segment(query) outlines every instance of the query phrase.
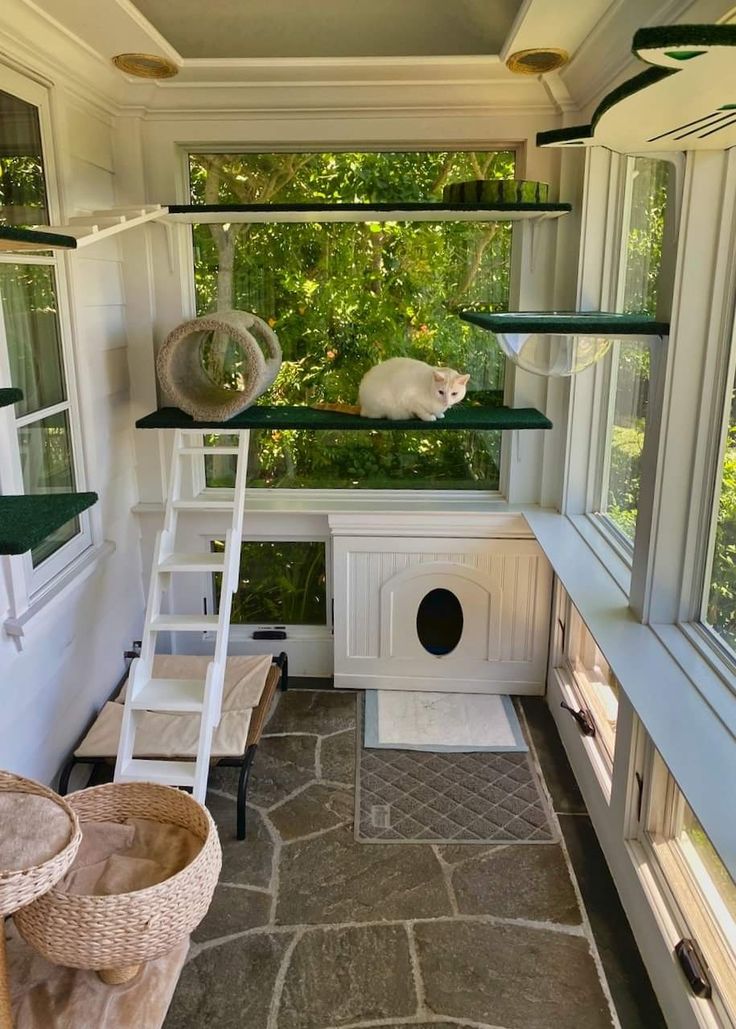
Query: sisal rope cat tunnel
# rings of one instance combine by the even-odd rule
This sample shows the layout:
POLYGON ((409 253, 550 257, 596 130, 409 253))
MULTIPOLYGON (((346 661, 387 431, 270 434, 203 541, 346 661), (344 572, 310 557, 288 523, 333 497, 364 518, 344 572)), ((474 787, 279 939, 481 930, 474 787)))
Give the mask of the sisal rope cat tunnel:
POLYGON ((273 383, 281 366, 282 354, 278 338, 267 323, 250 311, 228 310, 215 312, 180 324, 166 338, 157 356, 157 372, 162 389, 169 395, 177 406, 197 420, 226 421, 252 405, 273 383), (201 351, 202 345, 208 338, 233 341, 242 356, 241 388, 233 389, 216 383, 203 365, 201 351))

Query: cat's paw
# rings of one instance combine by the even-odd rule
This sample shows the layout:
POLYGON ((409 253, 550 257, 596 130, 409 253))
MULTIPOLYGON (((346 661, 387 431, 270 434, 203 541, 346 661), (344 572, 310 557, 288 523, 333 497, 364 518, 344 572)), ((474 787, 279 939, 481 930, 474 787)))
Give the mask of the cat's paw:
POLYGON ((442 419, 445 417, 445 413, 443 412, 441 412, 436 415, 437 420, 438 419, 442 419))
POLYGON ((432 414, 419 414, 419 419, 430 422, 438 420, 436 415, 432 414))

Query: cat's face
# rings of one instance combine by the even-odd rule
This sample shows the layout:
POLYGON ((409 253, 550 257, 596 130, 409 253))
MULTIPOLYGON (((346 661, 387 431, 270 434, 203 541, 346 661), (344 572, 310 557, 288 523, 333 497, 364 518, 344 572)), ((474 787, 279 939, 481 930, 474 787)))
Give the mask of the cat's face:
POLYGON ((458 403, 465 397, 469 374, 462 375, 451 369, 435 369, 433 379, 436 399, 444 408, 448 408, 458 403))

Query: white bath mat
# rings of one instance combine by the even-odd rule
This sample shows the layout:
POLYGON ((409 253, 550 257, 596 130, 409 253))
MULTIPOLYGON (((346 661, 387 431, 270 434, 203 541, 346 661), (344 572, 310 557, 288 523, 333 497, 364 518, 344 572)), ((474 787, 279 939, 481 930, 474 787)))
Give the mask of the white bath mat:
POLYGON ((528 750, 511 697, 494 695, 420 692, 397 690, 367 690, 366 694, 364 746, 368 749, 418 750, 432 752, 524 752, 528 750))

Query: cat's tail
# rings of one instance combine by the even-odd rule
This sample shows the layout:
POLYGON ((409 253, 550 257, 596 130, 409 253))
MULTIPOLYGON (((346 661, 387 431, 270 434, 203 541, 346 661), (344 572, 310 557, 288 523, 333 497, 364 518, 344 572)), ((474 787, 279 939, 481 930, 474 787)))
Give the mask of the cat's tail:
POLYGON ((361 409, 359 405, 353 405, 341 403, 318 403, 311 405, 313 409, 356 415, 360 415, 361 409))

